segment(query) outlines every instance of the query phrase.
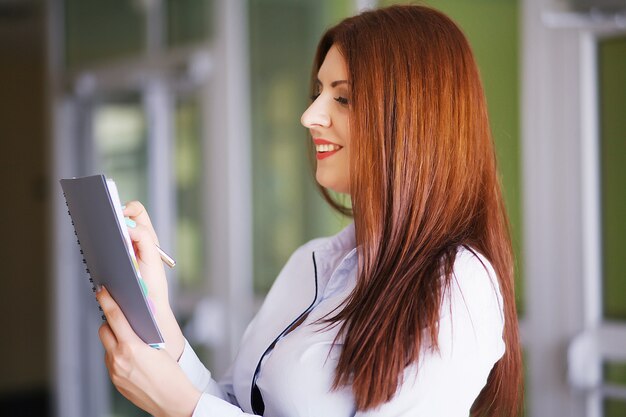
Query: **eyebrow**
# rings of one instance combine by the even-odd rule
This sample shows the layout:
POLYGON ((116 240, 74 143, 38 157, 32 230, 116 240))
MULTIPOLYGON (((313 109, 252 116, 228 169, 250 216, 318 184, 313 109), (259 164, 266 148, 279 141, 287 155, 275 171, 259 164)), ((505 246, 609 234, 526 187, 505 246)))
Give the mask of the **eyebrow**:
MULTIPOLYGON (((337 86, 342 84, 346 84, 349 82, 346 80, 338 80, 331 82, 330 86, 333 88, 337 87, 337 86)), ((316 81, 316 84, 321 85, 323 85, 321 81, 318 78, 316 81)))

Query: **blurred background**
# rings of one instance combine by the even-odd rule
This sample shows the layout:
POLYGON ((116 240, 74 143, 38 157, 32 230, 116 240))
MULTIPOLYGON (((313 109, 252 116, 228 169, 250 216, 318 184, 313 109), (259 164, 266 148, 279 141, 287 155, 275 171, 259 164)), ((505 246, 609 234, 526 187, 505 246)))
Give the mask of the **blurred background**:
MULTIPOLYGON (((298 120, 308 101, 308 82, 314 49, 324 29, 359 10, 397 3, 379 0, 0 0, 0 113, 2 224, 0 301, 0 414, 4 416, 125 417, 146 415, 120 396, 109 382, 98 337, 99 315, 81 262, 58 182, 59 178, 103 173, 117 181, 122 200, 141 200, 148 207, 163 247, 179 261, 176 269, 168 272, 173 306, 186 335, 214 375, 219 378, 235 354, 241 333, 292 250, 309 239, 334 233, 351 221, 330 211, 315 190, 306 151, 306 133, 298 120)), ((423 3, 444 11, 459 23, 473 46, 485 88, 517 257, 517 292, 526 367, 526 416, 626 417, 626 197, 626 0, 431 0, 423 3)))

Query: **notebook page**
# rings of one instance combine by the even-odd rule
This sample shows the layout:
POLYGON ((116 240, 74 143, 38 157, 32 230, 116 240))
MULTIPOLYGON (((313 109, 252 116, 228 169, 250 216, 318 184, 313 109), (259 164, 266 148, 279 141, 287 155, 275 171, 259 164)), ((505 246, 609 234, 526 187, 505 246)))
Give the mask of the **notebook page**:
MULTIPOLYGON (((106 178, 106 182, 110 197, 114 207, 117 221, 123 234, 126 247, 132 261, 135 274, 146 298, 149 307, 153 316, 156 316, 156 312, 154 304, 148 293, 148 288, 140 273, 139 267, 125 220, 122 210, 122 206, 118 191, 114 180, 106 178)), ((151 344, 152 347, 159 348, 164 348, 164 344, 151 344)))
POLYGON ((123 235, 126 247, 133 262, 133 266, 137 277, 141 279, 139 268, 134 251, 122 210, 121 206, 122 206, 118 191, 115 182, 111 179, 106 179, 106 182, 109 193, 114 206, 117 220, 123 235))

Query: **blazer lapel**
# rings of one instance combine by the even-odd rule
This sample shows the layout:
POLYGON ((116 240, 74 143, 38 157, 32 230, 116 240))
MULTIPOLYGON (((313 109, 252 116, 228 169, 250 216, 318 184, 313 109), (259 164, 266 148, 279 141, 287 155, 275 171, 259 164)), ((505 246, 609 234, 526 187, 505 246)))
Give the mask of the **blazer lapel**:
POLYGON ((233 380, 234 388, 240 407, 247 412, 252 412, 251 395, 251 390, 254 377, 264 355, 268 353, 277 339, 313 305, 318 295, 318 286, 316 275, 315 255, 312 251, 298 250, 282 270, 259 311, 244 333, 240 349, 233 370, 233 380))

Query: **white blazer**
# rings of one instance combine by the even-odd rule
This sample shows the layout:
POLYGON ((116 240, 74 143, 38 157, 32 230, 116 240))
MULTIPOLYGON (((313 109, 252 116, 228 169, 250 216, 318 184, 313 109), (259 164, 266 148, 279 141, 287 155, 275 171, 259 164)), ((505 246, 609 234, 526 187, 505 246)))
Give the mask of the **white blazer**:
POLYGON ((459 248, 454 266, 454 278, 449 292, 444 295, 439 322, 439 353, 423 345, 419 363, 411 364, 405 369, 402 381, 393 399, 375 409, 356 412, 351 387, 331 390, 336 365, 341 349, 341 343, 332 345, 339 328, 325 328, 315 322, 341 304, 354 287, 356 281, 357 261, 353 224, 333 237, 312 240, 295 251, 277 278, 258 313, 245 331, 238 354, 228 373, 218 384, 187 343, 178 363, 196 387, 203 393, 194 411, 193 417, 227 417, 261 415, 269 417, 367 417, 440 417, 468 417, 471 406, 485 384, 492 367, 504 354, 503 328, 504 324, 503 302, 494 270, 484 257, 466 248, 459 248), (290 328, 302 317, 307 317, 298 327, 290 328))

